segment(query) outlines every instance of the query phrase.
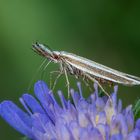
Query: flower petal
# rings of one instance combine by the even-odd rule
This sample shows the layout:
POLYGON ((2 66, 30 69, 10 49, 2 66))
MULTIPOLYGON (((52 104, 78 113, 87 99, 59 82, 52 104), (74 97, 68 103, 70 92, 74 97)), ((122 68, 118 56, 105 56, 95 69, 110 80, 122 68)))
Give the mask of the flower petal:
POLYGON ((41 81, 37 81, 39 82, 35 83, 34 89, 36 97, 38 98, 41 104, 48 115, 53 122, 55 121, 55 118, 53 110, 53 106, 54 102, 50 94, 49 93, 50 91, 45 82, 41 81))
POLYGON ((135 129, 134 131, 130 133, 126 139, 127 140, 140 140, 140 130, 139 129, 135 129))
POLYGON ((140 120, 139 118, 136 122, 136 128, 140 130, 140 120))
POLYGON ((41 106, 36 99, 32 96, 28 94, 24 94, 22 97, 22 98, 27 105, 31 110, 33 113, 37 113, 46 114, 42 107, 41 106))
POLYGON ((86 129, 82 129, 80 133, 81 133, 80 136, 80 140, 104 140, 102 135, 101 134, 98 129, 94 128, 92 128, 88 130, 86 129))
POLYGON ((30 138, 34 138, 34 136, 31 130, 32 123, 32 119, 24 112, 16 106, 13 102, 9 101, 5 101, 1 103, 0 108, 0 115, 13 127, 18 131, 23 134, 30 138))
POLYGON ((120 134, 114 134, 111 138, 110 140, 124 140, 122 135, 120 134))

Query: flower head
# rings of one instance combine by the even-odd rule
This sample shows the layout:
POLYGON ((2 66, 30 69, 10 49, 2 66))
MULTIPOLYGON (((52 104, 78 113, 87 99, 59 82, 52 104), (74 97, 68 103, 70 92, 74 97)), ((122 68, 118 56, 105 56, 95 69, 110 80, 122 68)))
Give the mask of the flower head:
POLYGON ((70 100, 66 100, 61 91, 57 91, 61 101, 61 105, 59 105, 45 83, 43 81, 39 81, 35 84, 34 89, 36 98, 29 94, 23 94, 20 100, 26 111, 26 113, 18 107, 11 101, 3 101, 0 105, 0 115, 13 127, 18 131, 29 138, 35 140, 140 140, 140 118, 134 125, 134 118, 131 104, 126 109, 122 110, 122 101, 120 100, 117 101, 117 86, 114 87, 114 91, 111 95, 111 102, 106 96, 102 97, 98 97, 98 87, 96 84, 94 85, 95 91, 94 93, 90 95, 88 99, 85 99, 82 95, 81 87, 80 83, 77 84, 79 89, 79 93, 71 89, 71 93, 73 104, 70 100))

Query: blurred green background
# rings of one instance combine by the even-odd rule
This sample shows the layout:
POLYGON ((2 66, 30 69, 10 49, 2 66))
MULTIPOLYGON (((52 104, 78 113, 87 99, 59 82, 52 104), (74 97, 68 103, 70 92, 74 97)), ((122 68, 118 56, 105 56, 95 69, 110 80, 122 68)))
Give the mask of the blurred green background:
MULTIPOLYGON (((34 82, 41 78, 42 70, 36 75, 36 71, 43 59, 31 50, 31 45, 37 41, 47 44, 54 50, 62 50, 74 53, 98 62, 118 70, 138 76, 140 76, 140 7, 140 1, 129 1, 121 0, 115 1, 95 0, 91 1, 85 0, 74 0, 68 1, 64 0, 60 1, 50 0, 1 0, 0 3, 0 101, 7 99, 10 99, 19 104, 18 99, 27 89, 31 80, 34 76, 34 81, 30 83, 33 85, 34 82)), ((140 95, 140 87, 129 87, 119 86, 119 97, 122 98, 124 106, 128 104, 133 104, 140 95)), ((17 140, 22 136, 0 118, 0 139, 5 140, 17 140)), ((61 89, 66 93, 64 89, 64 83, 65 85, 64 76, 59 81, 56 87, 56 90, 61 89)), ((47 73, 52 70, 57 70, 56 66, 53 64, 47 68, 47 73)), ((72 77, 71 87, 75 87, 76 80, 72 77)), ((49 77, 46 75, 43 79, 49 84, 49 77)), ((88 89, 84 93, 85 94, 89 93, 88 89)), ((83 83, 83 89, 85 86, 83 83)))

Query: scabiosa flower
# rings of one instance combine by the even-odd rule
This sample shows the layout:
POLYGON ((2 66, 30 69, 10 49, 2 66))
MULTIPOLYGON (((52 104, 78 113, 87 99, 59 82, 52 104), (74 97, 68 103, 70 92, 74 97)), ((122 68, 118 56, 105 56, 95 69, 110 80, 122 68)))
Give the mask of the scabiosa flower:
POLYGON ((120 100, 117 101, 117 86, 114 87, 114 91, 111 95, 111 100, 106 97, 107 96, 101 97, 98 96, 98 86, 94 83, 95 92, 88 97, 88 100, 83 97, 80 83, 77 84, 79 89, 79 93, 71 89, 71 95, 73 103, 69 100, 66 100, 61 91, 57 91, 61 101, 61 105, 59 105, 45 83, 43 81, 39 81, 35 84, 34 88, 36 99, 30 94, 24 94, 20 99, 20 101, 25 108, 26 112, 22 110, 11 101, 3 101, 0 105, 0 115, 13 127, 18 131, 29 138, 33 140, 140 140, 140 118, 134 125, 134 117, 132 111, 132 107, 130 104, 124 111, 122 108, 122 101, 120 100))

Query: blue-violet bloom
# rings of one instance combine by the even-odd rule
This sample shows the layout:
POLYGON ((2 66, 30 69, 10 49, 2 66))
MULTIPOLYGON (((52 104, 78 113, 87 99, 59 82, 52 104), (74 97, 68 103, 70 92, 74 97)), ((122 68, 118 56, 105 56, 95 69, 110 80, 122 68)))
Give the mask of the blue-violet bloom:
POLYGON ((57 102, 54 96, 50 91, 44 81, 39 81, 35 84, 34 89, 36 98, 29 94, 23 94, 20 100, 26 111, 25 112, 12 102, 7 100, 2 102, 0 105, 0 114, 2 118, 18 131, 27 137, 32 140, 140 140, 140 119, 138 119, 135 124, 131 104, 126 109, 122 109, 122 101, 120 100, 117 101, 117 86, 114 87, 114 91, 111 95, 111 100, 105 96, 101 97, 98 96, 98 88, 97 84, 94 84, 95 92, 86 99, 83 97, 80 83, 77 83, 79 89, 78 93, 72 89, 71 92, 72 101, 66 100, 61 91, 57 91, 60 98, 61 105, 57 102))

